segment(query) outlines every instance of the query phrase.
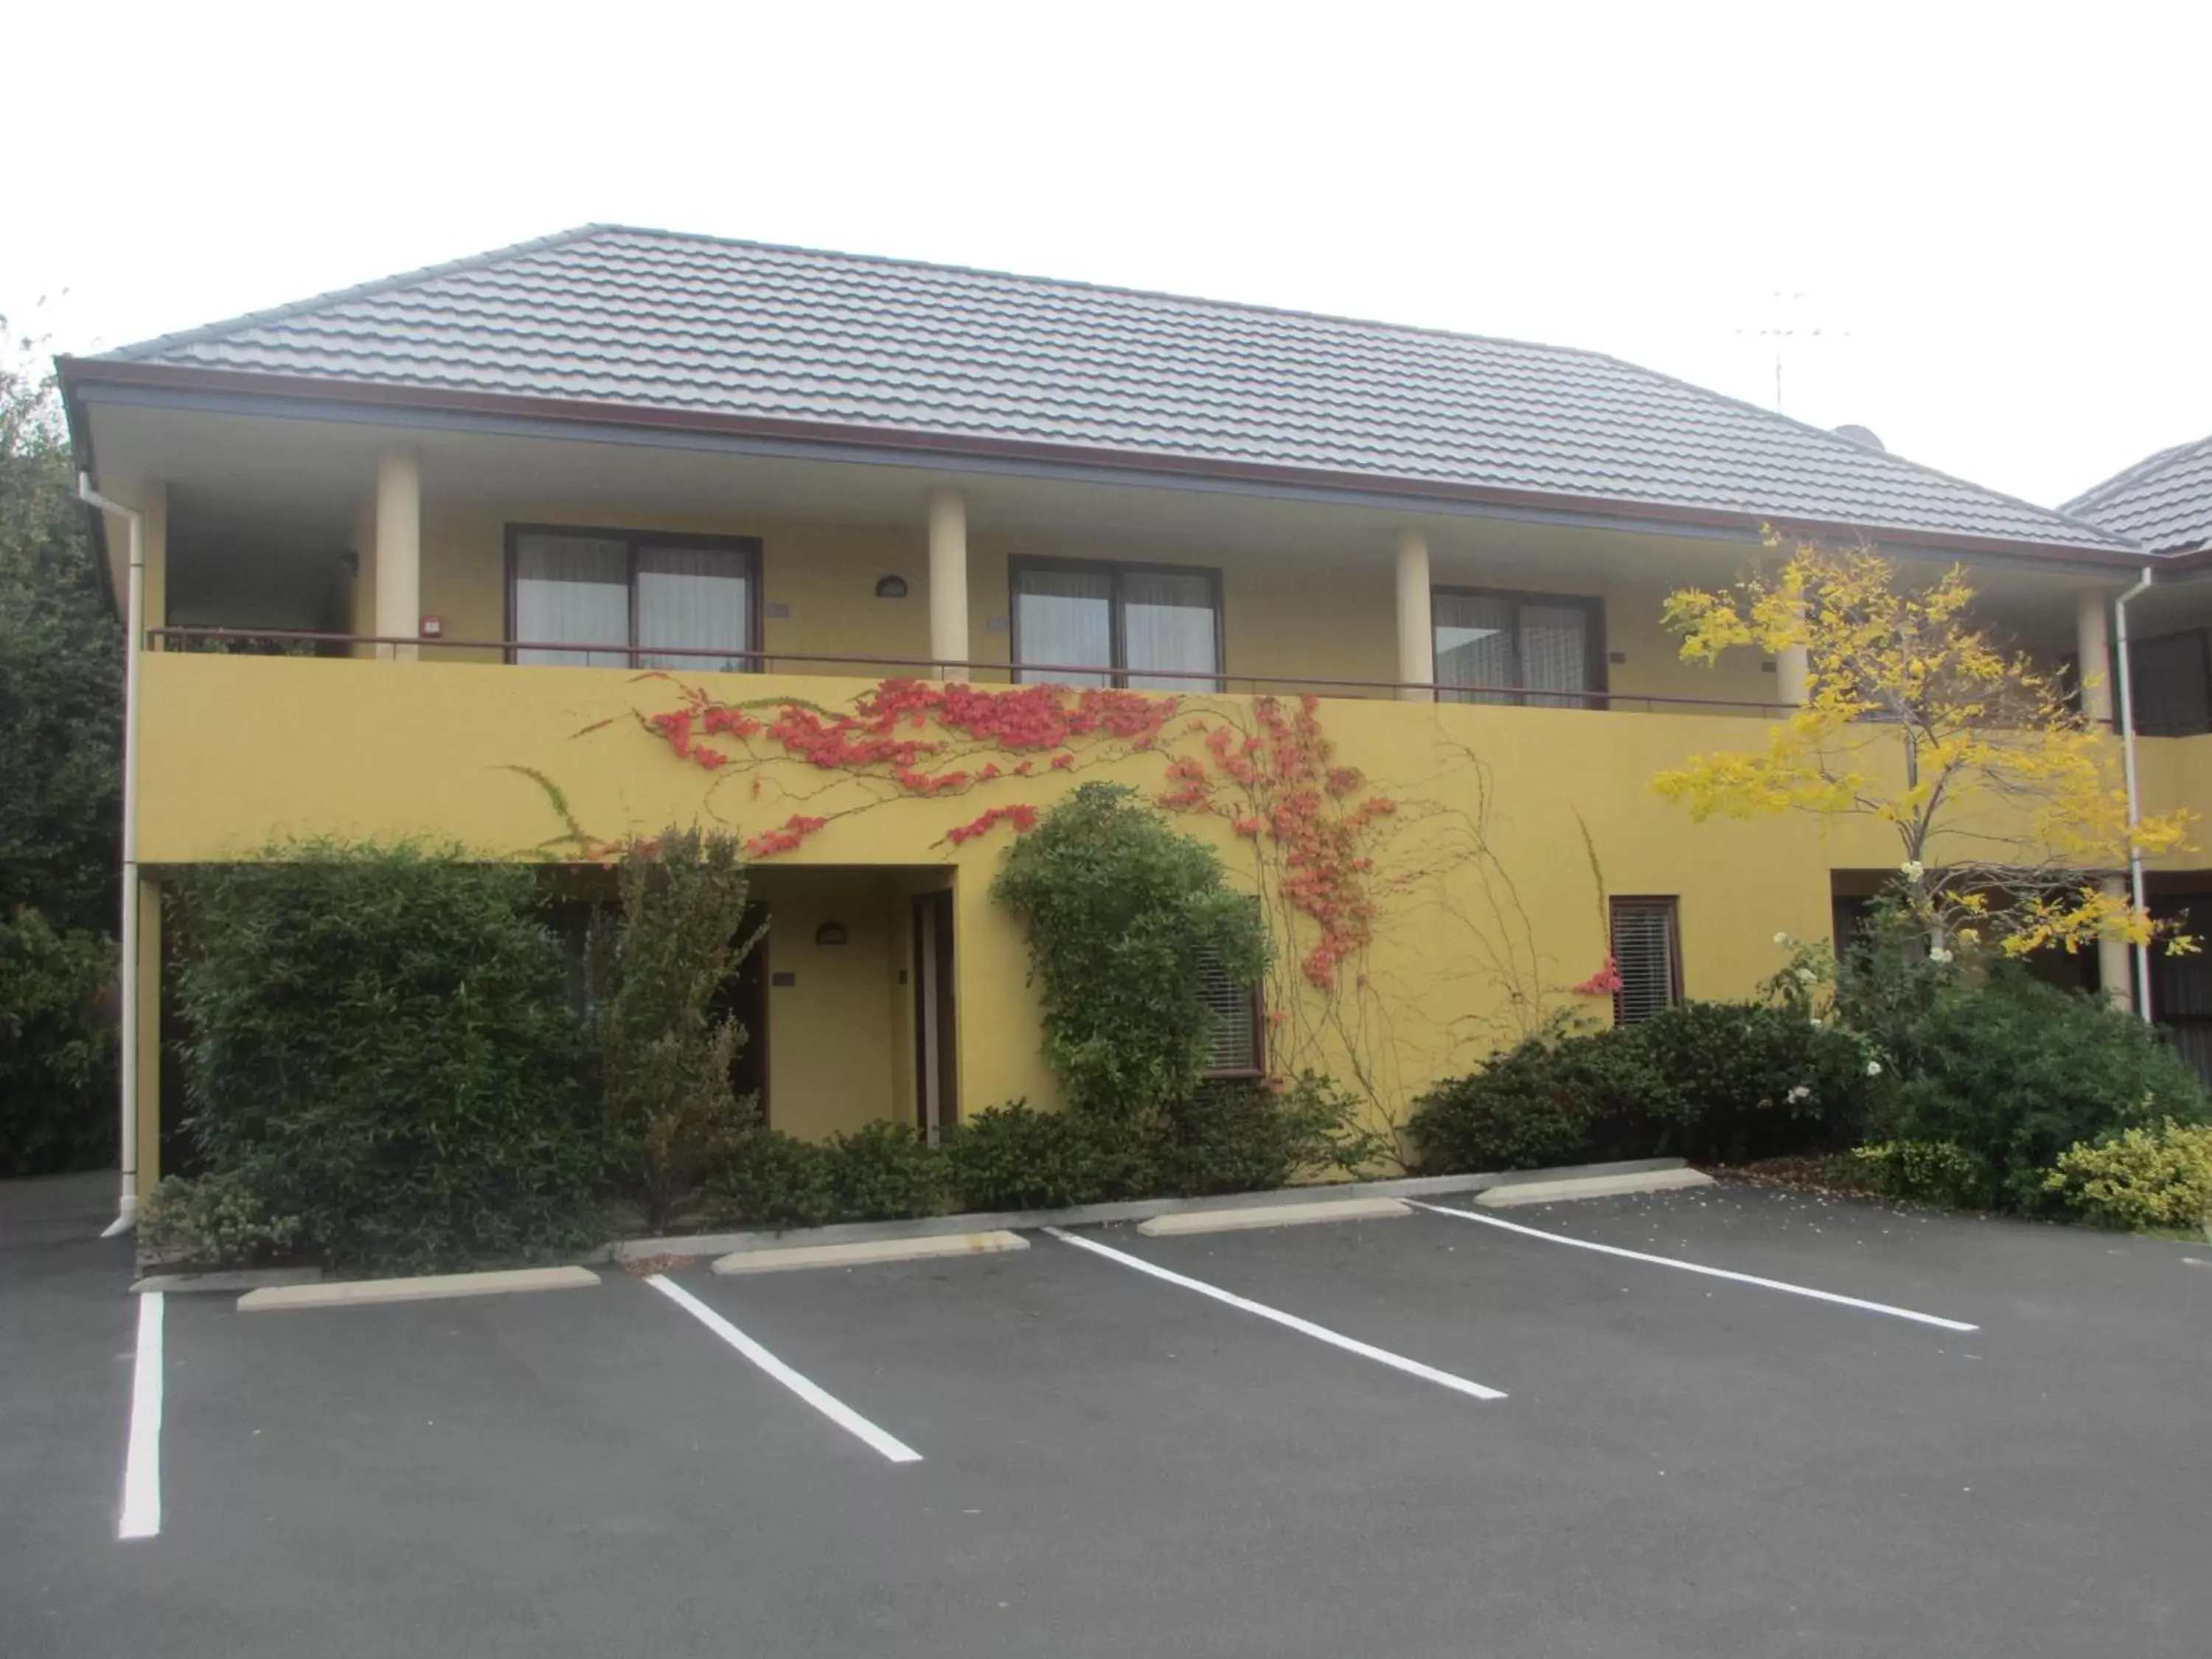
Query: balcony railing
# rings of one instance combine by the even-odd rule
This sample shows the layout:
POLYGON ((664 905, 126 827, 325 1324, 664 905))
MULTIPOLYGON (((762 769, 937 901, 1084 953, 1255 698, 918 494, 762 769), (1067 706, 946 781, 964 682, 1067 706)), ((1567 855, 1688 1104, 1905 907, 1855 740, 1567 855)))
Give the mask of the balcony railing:
MULTIPOLYGON (((623 659, 632 669, 657 668, 667 659, 693 659, 712 672, 741 662, 746 672, 884 671, 930 680, 960 675, 981 683, 1009 683, 1018 672, 1026 684, 1064 675, 1069 682, 1094 680, 1109 672, 1095 666, 1030 662, 1017 664, 848 653, 635 647, 630 645, 348 634, 290 629, 176 626, 148 630, 151 650, 302 656, 337 654, 355 647, 409 647, 419 652, 497 652, 508 659, 521 650, 623 659)), ((1143 669, 1145 680, 1188 682, 1195 692, 1333 696, 1397 698, 1407 693, 1448 702, 1498 702, 1544 708, 1653 711, 1665 709, 1773 718, 1789 713, 1791 706, 1780 702, 1638 692, 1529 690, 1524 688, 1267 673, 1256 675, 1143 669)))

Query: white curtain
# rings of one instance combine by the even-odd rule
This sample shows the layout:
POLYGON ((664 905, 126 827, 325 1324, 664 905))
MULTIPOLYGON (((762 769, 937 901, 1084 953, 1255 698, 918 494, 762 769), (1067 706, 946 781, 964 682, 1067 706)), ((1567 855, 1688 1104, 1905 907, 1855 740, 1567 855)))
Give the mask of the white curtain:
POLYGON ((1516 702, 1509 689, 1518 684, 1515 643, 1514 602, 1492 597, 1438 592, 1432 599, 1437 683, 1443 687, 1482 687, 1487 690, 1439 692, 1442 701, 1495 703, 1516 702))
MULTIPOLYGON (((1524 603, 1519 606, 1517 643, 1521 686, 1528 692, 1585 692, 1591 689, 1589 657, 1589 611, 1583 606, 1524 603)), ((1584 696, 1529 695, 1525 701, 1531 706, 1571 708, 1587 706, 1584 696)))
POLYGON ((645 545, 640 549, 637 568, 637 634, 641 666, 677 670, 738 672, 752 665, 736 654, 719 659, 696 652, 744 652, 748 645, 750 594, 743 556, 726 550, 645 545))
POLYGON ((1218 672, 1218 635, 1212 581, 1206 575, 1133 571, 1121 574, 1126 684, 1132 688, 1194 693, 1219 689, 1218 682, 1149 675, 1145 671, 1177 671, 1179 675, 1218 672))
POLYGON ((1112 611, 1114 580, 1105 574, 1032 568, 1016 572, 1015 625, 1021 660, 1048 665, 1035 672, 1023 672, 1016 678, 1024 682, 1047 681, 1081 686, 1109 685, 1111 672, 1072 673, 1060 671, 1064 665, 1110 671, 1113 666, 1112 611))
POLYGON ((1439 592, 1432 601, 1437 680, 1443 687, 1485 688, 1440 693, 1444 701, 1553 707, 1585 707, 1592 687, 1589 661, 1591 613, 1585 605, 1518 600, 1507 597, 1439 592))
POLYGON ((530 641, 614 647, 613 650, 580 651, 523 649, 516 652, 517 662, 536 665, 620 666, 626 663, 629 629, 629 555, 623 541, 582 537, 532 534, 517 538, 514 581, 514 638, 530 641))

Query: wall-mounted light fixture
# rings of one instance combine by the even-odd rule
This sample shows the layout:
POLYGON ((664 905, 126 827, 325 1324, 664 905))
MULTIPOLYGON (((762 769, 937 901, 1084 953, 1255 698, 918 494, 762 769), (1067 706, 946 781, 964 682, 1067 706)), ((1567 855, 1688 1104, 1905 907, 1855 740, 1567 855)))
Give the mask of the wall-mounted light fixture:
POLYGON ((817 945, 843 945, 848 943, 848 933, 845 924, 836 921, 827 921, 818 925, 814 936, 817 945))
POLYGON ((896 574, 888 574, 879 578, 873 589, 876 598, 896 599, 907 598, 909 586, 904 577, 896 574))

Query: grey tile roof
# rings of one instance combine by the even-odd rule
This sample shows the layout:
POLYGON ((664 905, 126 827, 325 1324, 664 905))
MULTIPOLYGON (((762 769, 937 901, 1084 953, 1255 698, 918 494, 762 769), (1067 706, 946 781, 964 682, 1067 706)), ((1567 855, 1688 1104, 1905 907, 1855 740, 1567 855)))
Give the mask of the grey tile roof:
POLYGON ((2095 486, 2064 505, 2061 511, 2132 538, 2150 550, 2169 554, 2212 547, 2212 436, 2159 452, 2095 486))
POLYGON ((1064 282, 616 227, 592 227, 121 349, 102 360, 880 429, 958 439, 1009 441, 1192 462, 1257 464, 1389 481, 1395 489, 1433 483, 1915 534, 1993 539, 2043 548, 2127 549, 2124 538, 1758 408, 1597 353, 1064 282))

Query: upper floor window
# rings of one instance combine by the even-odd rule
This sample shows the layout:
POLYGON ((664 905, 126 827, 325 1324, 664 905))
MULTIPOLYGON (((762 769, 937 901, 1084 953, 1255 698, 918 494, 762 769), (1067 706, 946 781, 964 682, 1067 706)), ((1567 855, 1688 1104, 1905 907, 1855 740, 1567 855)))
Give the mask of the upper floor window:
POLYGON ((510 653, 517 663, 740 672, 751 665, 741 653, 758 648, 759 544, 750 539, 611 532, 510 528, 508 538, 508 637, 522 642, 510 653))
POLYGON ((1568 708, 1602 706, 1591 694, 1604 690, 1601 602, 1591 599, 1439 587, 1431 597, 1436 678, 1441 701, 1568 708))
POLYGON ((2199 629, 2141 640, 2133 645, 2130 654, 2134 724, 2139 732, 2154 735, 2201 733, 2212 727, 2212 650, 2206 630, 2199 629))
POLYGON ((1021 558, 1010 562, 1013 653, 1017 680, 1191 692, 1218 690, 1221 659, 1219 577, 1211 570, 1021 558))

